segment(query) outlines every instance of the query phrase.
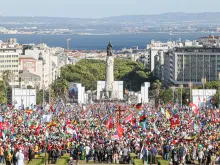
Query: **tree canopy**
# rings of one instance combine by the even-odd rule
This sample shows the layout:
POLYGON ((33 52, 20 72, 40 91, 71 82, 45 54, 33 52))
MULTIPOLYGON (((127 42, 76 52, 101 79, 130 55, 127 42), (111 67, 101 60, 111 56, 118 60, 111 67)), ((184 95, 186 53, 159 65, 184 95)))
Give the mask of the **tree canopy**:
MULTIPOLYGON (((86 90, 95 90, 97 86, 97 81, 101 81, 105 80, 105 72, 106 68, 105 61, 101 60, 86 59, 82 59, 75 65, 67 65, 61 68, 61 76, 66 80, 69 82, 82 83, 83 86, 85 86, 86 90)), ((138 62, 135 62, 131 60, 115 58, 114 61, 114 77, 116 81, 124 81, 126 87, 126 84, 131 84, 131 90, 136 91, 140 90, 142 84, 147 81, 153 81, 152 74, 146 70, 145 71, 143 64, 138 62)))

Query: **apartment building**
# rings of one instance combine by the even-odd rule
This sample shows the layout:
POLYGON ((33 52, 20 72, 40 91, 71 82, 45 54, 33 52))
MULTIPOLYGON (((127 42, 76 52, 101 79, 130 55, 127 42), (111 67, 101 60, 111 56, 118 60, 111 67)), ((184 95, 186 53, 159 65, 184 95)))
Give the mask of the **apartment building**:
POLYGON ((218 80, 218 75, 220 71, 220 49, 218 48, 193 47, 176 47, 168 52, 165 56, 165 65, 164 70, 165 80, 164 80, 166 84, 172 84, 176 85, 181 84, 189 84, 190 81, 194 84, 202 84, 201 79, 206 76, 206 81, 214 81, 218 80))
MULTIPOLYGON (((8 70, 12 73, 11 76, 11 80, 10 85, 15 86, 19 86, 19 55, 20 55, 22 51, 21 46, 20 46, 16 43, 12 43, 7 42, 5 43, 1 41, 0 42, 0 78, 3 79, 3 72, 8 70)), ((11 41, 10 39, 9 41, 11 41)), ((16 40, 14 41, 16 42, 16 40)))

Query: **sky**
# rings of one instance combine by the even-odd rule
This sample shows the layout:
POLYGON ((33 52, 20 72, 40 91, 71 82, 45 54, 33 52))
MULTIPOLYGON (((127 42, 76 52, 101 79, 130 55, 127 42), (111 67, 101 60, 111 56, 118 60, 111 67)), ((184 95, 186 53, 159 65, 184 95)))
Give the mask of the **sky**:
POLYGON ((150 14, 159 14, 169 12, 186 12, 190 13, 205 12, 220 12, 220 0, 8 0, 2 0, 0 7, 0 15, 5 16, 42 16, 63 17, 86 18, 99 18, 113 16, 127 15, 150 14))

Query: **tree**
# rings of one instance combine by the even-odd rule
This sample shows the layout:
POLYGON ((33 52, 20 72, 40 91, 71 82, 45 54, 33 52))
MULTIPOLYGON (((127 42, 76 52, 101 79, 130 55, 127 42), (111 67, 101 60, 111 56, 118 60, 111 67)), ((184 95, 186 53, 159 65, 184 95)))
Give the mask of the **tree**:
POLYGON ((219 85, 219 81, 209 81, 211 82, 206 82, 205 87, 207 89, 218 89, 219 85))
POLYGON ((173 94, 171 89, 166 89, 168 90, 160 90, 159 97, 164 104, 168 104, 172 99, 172 96, 173 94))
MULTIPOLYGON (((38 105, 43 103, 43 89, 39 90, 37 88, 36 95, 36 102, 38 105)), ((45 102, 49 102, 49 91, 47 90, 44 91, 44 96, 45 102)))
POLYGON ((213 100, 212 105, 218 108, 219 108, 219 92, 217 91, 213 98, 213 100))
POLYGON ((152 85, 152 87, 155 91, 155 107, 158 107, 159 101, 159 97, 160 91, 162 84, 159 80, 156 80, 152 85))
POLYGON ((63 77, 59 77, 59 78, 55 80, 51 86, 52 91, 55 97, 61 98, 65 100, 66 98, 66 93, 69 88, 69 84, 67 80, 66 81, 63 77))
POLYGON ((0 80, 0 103, 2 104, 6 104, 7 102, 7 96, 6 98, 7 94, 7 88, 4 82, 5 81, 0 80))
POLYGON ((10 81, 11 83, 12 74, 13 73, 9 70, 5 70, 4 72, 3 70, 2 77, 2 78, 5 83, 8 88, 9 86, 10 81))
MULTIPOLYGON (((105 80, 106 68, 105 61, 101 60, 86 59, 82 59, 75 65, 67 65, 61 68, 61 76, 66 80, 69 82, 82 83, 83 86, 85 86, 86 90, 93 90, 97 88, 97 81, 103 81, 105 80)), ((127 60, 115 58, 114 61, 114 77, 116 81, 124 81, 125 84, 131 84, 131 90, 135 91, 139 91, 141 86, 144 82, 153 80, 151 74, 145 70, 143 64, 138 62, 135 62, 131 60, 127 60)))

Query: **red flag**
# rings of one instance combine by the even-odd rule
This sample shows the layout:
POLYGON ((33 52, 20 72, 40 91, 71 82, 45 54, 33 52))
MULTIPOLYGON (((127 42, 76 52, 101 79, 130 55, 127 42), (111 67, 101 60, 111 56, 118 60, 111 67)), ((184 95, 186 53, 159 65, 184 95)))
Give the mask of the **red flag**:
POLYGON ((198 113, 198 108, 195 104, 191 103, 189 103, 190 108, 191 108, 194 113, 194 115, 197 115, 198 113))
POLYGON ((172 140, 172 144, 174 145, 179 142, 177 141, 179 140, 172 140))
POLYGON ((212 111, 212 112, 211 116, 213 120, 215 118, 215 114, 213 109, 212 111))
POLYGON ((171 123, 171 127, 174 126, 175 126, 179 124, 179 120, 177 115, 174 115, 173 117, 169 119, 171 123))
POLYGON ((172 99, 169 103, 171 105, 173 105, 172 99))
POLYGON ((125 123, 131 122, 133 118, 133 114, 130 114, 129 116, 125 118, 125 123))
POLYGON ((139 110, 142 108, 142 103, 140 103, 136 105, 136 109, 139 110))
POLYGON ((116 125, 117 133, 118 131, 118 136, 121 138, 123 135, 124 129, 122 128, 118 125, 117 127, 116 125))
POLYGON ((40 126, 39 124, 34 133, 34 135, 39 135, 40 130, 40 126))
POLYGON ((52 105, 51 104, 49 112, 50 111, 54 113, 54 110, 52 105))
POLYGON ((142 121, 146 119, 146 117, 147 116, 143 115, 139 117, 139 121, 142 121))
POLYGON ((71 123, 67 118, 65 121, 66 125, 72 124, 71 123))
POLYGON ((105 122, 105 124, 107 129, 110 130, 112 127, 113 129, 113 123, 111 118, 109 119, 105 122))

